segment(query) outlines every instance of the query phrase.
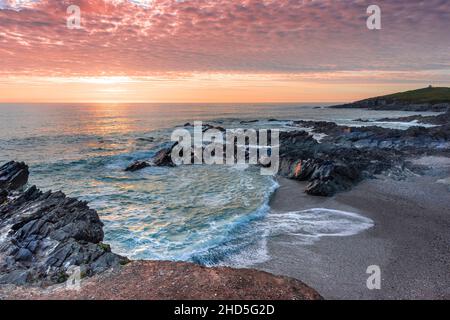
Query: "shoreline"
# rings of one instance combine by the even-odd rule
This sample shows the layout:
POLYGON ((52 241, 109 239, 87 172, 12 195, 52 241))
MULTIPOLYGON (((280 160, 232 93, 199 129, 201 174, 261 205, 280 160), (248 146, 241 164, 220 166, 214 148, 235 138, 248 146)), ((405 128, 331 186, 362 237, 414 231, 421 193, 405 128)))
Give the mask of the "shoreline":
MULTIPOLYGON (((86 202, 67 197, 61 192, 43 192, 33 186, 25 190, 29 173, 27 164, 11 161, 0 168, 0 217, 0 225, 5 233, 0 251, 6 263, 0 266, 0 284, 25 286, 17 288, 0 287, 0 298, 22 297, 20 290, 25 290, 23 298, 59 297, 111 299, 130 298, 170 298, 191 299, 215 296, 219 299, 243 298, 250 299, 357 299, 450 299, 449 255, 450 249, 449 192, 450 176, 448 112, 438 120, 444 124, 433 128, 415 127, 405 130, 389 129, 373 126, 365 127, 341 126, 333 122, 297 120, 291 124, 298 130, 282 132, 283 147, 280 153, 281 162, 277 183, 279 187, 269 200, 270 211, 262 225, 268 260, 254 261, 244 269, 202 267, 196 264, 161 261, 131 261, 111 251, 111 247, 104 243, 103 225, 96 211, 89 208, 86 202), (71 266, 78 266, 86 281, 80 292, 70 295, 60 284, 68 280, 71 266), (381 290, 367 289, 368 270, 372 265, 381 268, 381 290), (315 140, 310 132, 324 134, 323 142, 315 140), (40 284, 50 290, 33 289, 30 285, 40 284), (165 289, 149 293, 148 288, 165 289)), ((162 149, 147 163, 134 163, 123 171, 137 171, 148 166, 174 167, 170 155, 176 144, 170 148, 162 149)))
POLYGON ((444 165, 432 175, 413 177, 400 181, 383 178, 364 181, 350 191, 328 198, 307 196, 303 191, 304 183, 283 178, 279 178, 280 187, 271 200, 271 215, 314 208, 329 208, 357 213, 374 221, 374 226, 355 235, 342 237, 323 237, 318 241, 310 245, 299 244, 291 234, 268 238, 267 247, 270 260, 250 266, 254 268, 276 274, 297 278, 314 288, 326 299, 449 299, 450 295, 448 267, 450 263, 448 253, 450 249, 449 218, 450 199, 448 195, 450 187, 437 181, 450 176, 450 166, 444 165), (381 290, 369 290, 365 284, 370 274, 366 274, 367 266, 378 265, 381 269, 381 290))

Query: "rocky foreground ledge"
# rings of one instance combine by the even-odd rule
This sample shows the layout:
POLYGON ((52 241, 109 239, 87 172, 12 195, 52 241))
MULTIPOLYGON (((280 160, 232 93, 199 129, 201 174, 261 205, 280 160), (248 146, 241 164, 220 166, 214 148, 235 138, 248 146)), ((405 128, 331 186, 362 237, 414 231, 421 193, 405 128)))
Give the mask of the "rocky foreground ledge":
POLYGON ((87 203, 66 197, 62 192, 42 192, 33 186, 26 190, 22 190, 28 180, 28 168, 24 163, 10 162, 0 167, 1 194, 5 195, 0 200, 0 284, 8 283, 19 284, 34 284, 47 285, 66 281, 69 276, 71 267, 79 266, 83 275, 90 276, 116 266, 127 263, 128 259, 112 253, 109 247, 102 243, 104 235, 102 229, 103 225, 96 211, 89 208, 87 203))
POLYGON ((61 192, 42 192, 33 186, 25 190, 29 174, 28 166, 24 163, 10 162, 0 167, 0 299, 281 299, 285 300, 298 299, 303 300, 322 299, 318 293, 300 281, 285 277, 276 276, 257 270, 224 268, 206 268, 195 264, 157 261, 130 261, 126 258, 112 252, 109 246, 103 243, 103 225, 96 211, 89 208, 86 202, 67 197, 61 192), (81 290, 68 290, 65 284, 74 267, 80 267, 82 281, 81 290))
POLYGON ((69 290, 63 285, 57 285, 46 288, 8 286, 0 291, 0 299, 79 299, 83 300, 92 299, 109 300, 113 299, 134 300, 252 300, 321 300, 322 298, 318 293, 301 282, 291 278, 272 275, 268 273, 249 269, 217 268, 208 268, 190 263, 161 261, 134 261, 119 269, 111 270, 85 280, 80 290, 69 290))

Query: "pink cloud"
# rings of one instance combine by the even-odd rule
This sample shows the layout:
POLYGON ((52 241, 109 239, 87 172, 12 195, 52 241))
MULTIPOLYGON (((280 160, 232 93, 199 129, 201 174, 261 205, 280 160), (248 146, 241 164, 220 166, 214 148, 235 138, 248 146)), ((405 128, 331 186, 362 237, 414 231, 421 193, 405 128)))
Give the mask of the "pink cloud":
POLYGON ((37 75, 146 75, 168 72, 269 72, 282 73, 365 70, 450 70, 448 55, 450 47, 450 35, 448 26, 450 7, 446 0, 431 0, 414 3, 405 0, 393 1, 377 1, 382 10, 383 30, 370 32, 366 27, 366 7, 374 1, 298 0, 184 0, 154 0, 146 7, 129 0, 53 0, 27 1, 22 7, 14 0, 0 0, 0 73, 12 75, 28 74, 37 75), (69 30, 66 26, 66 8, 72 4, 80 5, 82 15, 82 30, 69 30))

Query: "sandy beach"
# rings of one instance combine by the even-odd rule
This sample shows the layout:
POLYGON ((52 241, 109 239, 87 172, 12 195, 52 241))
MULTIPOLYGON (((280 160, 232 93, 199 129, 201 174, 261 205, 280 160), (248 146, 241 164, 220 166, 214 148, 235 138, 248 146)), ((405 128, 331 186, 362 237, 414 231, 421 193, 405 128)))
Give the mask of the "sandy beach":
POLYGON ((269 238, 267 246, 271 260, 252 266, 275 274, 290 276, 301 280, 314 288, 327 299, 450 299, 450 203, 448 178, 450 174, 450 159, 444 158, 428 157, 415 161, 419 164, 430 166, 425 176, 412 176, 404 180, 398 181, 385 177, 365 181, 349 192, 341 193, 331 198, 311 197, 304 193, 304 183, 285 179, 279 179, 280 187, 271 201, 272 215, 312 208, 329 208, 357 213, 374 221, 373 227, 354 236, 338 237, 325 237, 311 245, 298 244, 294 236, 288 235, 269 238), (366 285, 366 281, 369 276, 366 272, 369 265, 378 265, 381 269, 381 290, 369 290, 366 285))

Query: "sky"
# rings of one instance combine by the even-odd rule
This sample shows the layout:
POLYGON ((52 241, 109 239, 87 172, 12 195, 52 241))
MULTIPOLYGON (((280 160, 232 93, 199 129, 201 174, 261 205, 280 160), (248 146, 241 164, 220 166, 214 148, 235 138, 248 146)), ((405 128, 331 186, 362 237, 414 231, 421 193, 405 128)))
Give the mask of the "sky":
POLYGON ((202 0, 0 0, 0 102, 341 102, 432 85, 437 86, 450 86, 450 4, 447 0, 202 0), (381 10, 381 30, 369 30, 366 25, 368 5, 378 5, 381 10), (68 29, 67 24, 67 9, 71 4, 80 7, 81 20, 80 29, 68 29))

